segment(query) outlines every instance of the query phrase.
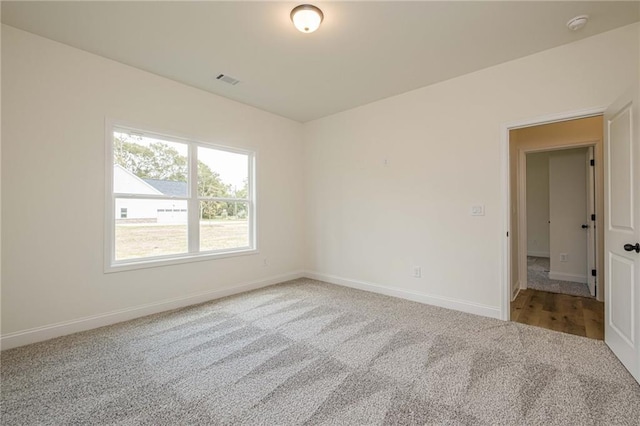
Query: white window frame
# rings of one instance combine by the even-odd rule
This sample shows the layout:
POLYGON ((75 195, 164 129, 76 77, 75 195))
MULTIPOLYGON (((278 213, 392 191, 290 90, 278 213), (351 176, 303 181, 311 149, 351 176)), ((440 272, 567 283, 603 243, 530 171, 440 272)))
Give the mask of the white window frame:
POLYGON ((152 130, 147 126, 138 126, 106 118, 105 125, 106 166, 105 171, 105 203, 106 207, 104 249, 104 272, 108 273, 200 261, 256 254, 258 253, 256 228, 257 222, 256 195, 256 152, 212 143, 171 132, 152 130), (121 131, 188 145, 188 193, 186 197, 159 195, 127 194, 115 194, 113 190, 114 168, 113 164, 114 146, 113 131, 121 131), (122 260, 115 260, 115 230, 116 218, 115 205, 117 198, 185 200, 187 202, 188 216, 187 224, 188 240, 188 249, 186 253, 122 260), (248 199, 213 197, 198 197, 197 147, 214 149, 248 156, 248 199), (248 206, 249 246, 240 248, 200 251, 200 239, 199 204, 201 200, 246 202, 248 206))

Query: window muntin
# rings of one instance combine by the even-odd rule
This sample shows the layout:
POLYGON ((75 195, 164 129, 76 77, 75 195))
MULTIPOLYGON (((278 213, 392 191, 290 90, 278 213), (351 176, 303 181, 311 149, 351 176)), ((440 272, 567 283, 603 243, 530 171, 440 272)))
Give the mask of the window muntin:
POLYGON ((190 260, 255 251, 255 233, 253 181, 254 154, 250 152, 219 147, 204 143, 164 136, 113 125, 110 133, 111 171, 110 217, 108 270, 139 264, 147 266, 181 260, 190 260))

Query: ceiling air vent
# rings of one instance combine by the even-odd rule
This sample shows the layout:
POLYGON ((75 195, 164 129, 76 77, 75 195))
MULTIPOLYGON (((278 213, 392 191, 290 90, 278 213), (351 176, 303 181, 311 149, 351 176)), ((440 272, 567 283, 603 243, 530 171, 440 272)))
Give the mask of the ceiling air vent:
POLYGON ((217 80, 233 85, 237 85, 240 81, 234 78, 227 75, 221 74, 216 77, 217 80))

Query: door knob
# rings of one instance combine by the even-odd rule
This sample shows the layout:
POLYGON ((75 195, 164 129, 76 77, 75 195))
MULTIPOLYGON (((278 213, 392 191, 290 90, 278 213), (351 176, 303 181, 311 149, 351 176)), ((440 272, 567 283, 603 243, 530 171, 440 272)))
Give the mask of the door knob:
POLYGON ((640 253, 640 243, 636 243, 635 245, 629 244, 625 244, 624 246, 624 250, 627 251, 636 251, 636 253, 640 253))
POLYGON ((589 225, 588 224, 585 224, 581 225, 581 228, 584 229, 588 229, 589 227, 589 225))

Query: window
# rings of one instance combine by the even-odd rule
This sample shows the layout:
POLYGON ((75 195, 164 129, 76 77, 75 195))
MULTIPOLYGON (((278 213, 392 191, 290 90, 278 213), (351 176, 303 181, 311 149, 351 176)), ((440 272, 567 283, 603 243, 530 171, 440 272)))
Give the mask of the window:
POLYGON ((111 183, 108 197, 106 271, 137 268, 255 252, 255 217, 253 181, 254 171, 254 153, 217 146, 116 125, 108 128, 108 142, 109 162, 107 180, 111 183))

